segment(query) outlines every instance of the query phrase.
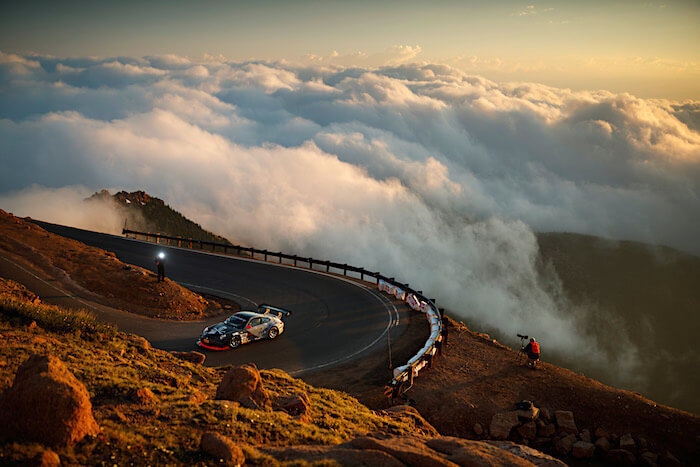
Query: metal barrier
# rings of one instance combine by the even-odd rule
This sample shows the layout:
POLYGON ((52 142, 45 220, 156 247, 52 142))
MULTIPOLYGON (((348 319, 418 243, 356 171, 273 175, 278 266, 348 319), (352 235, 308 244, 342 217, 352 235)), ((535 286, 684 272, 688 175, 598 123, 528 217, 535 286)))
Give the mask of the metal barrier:
POLYGON ((409 389, 413 382, 413 378, 423 369, 430 366, 433 356, 438 352, 443 340, 443 326, 440 311, 433 300, 426 298, 421 291, 417 291, 402 283, 379 273, 345 264, 271 251, 242 246, 171 236, 158 233, 142 232, 127 229, 123 229, 122 234, 128 238, 131 234, 136 240, 141 236, 147 241, 153 240, 157 244, 164 243, 170 246, 174 246, 240 256, 244 252, 249 254, 251 259, 270 261, 269 258, 278 258, 277 264, 285 264, 283 260, 291 261, 291 266, 300 267, 304 264, 314 271, 314 265, 325 267, 325 272, 336 273, 349 277, 349 273, 359 274, 359 280, 366 281, 365 277, 375 279, 379 290, 406 302, 412 309, 425 313, 431 327, 430 336, 423 348, 404 365, 394 368, 393 377, 389 384, 390 388, 397 388, 399 393, 408 389, 403 387, 403 383, 409 383, 409 389))

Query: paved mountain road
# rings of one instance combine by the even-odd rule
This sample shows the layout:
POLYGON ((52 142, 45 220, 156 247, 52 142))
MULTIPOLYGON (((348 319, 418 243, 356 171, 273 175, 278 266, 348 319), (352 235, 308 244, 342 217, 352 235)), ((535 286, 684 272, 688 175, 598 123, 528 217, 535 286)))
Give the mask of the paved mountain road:
MULTIPOLYGON (((41 222, 33 221, 49 231, 114 253, 123 262, 154 270, 154 256, 160 251, 166 252, 166 277, 192 289, 231 299, 241 304, 243 309, 251 309, 263 302, 291 310, 293 314, 286 321, 284 334, 272 341, 264 340, 244 345, 235 350, 220 352, 206 351, 208 366, 254 362, 260 368, 280 368, 295 374, 334 365, 376 351, 386 351, 387 331, 394 340, 403 333, 405 308, 398 309, 374 288, 335 276, 262 262, 171 247, 41 222)), ((149 318, 105 307, 66 293, 53 280, 0 255, 0 274, 25 284, 46 302, 72 307, 90 308, 100 319, 116 324, 121 330, 138 334, 148 339, 154 347, 166 350, 201 350, 194 343, 205 326, 221 321, 222 317, 198 321, 178 322, 149 318)))

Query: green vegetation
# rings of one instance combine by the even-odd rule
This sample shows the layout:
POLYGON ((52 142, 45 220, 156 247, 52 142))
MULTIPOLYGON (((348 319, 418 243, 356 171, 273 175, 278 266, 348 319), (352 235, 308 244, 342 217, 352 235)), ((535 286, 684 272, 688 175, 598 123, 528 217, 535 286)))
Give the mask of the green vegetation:
MULTIPOLYGON (((87 388, 90 395, 96 420, 102 429, 102 435, 86 438, 74 447, 57 450, 63 462, 73 464, 146 465, 177 464, 200 465, 217 463, 199 450, 199 437, 203 431, 213 430, 231 438, 243 447, 248 465, 279 464, 258 449, 262 446, 280 446, 302 444, 337 444, 369 432, 408 433, 417 431, 413 420, 391 418, 376 414, 347 394, 313 387, 278 370, 261 371, 264 385, 273 402, 280 396, 306 392, 311 402, 311 408, 305 415, 293 417, 282 411, 247 409, 232 401, 213 400, 217 385, 228 368, 208 368, 178 359, 169 353, 152 348, 143 338, 122 333, 95 321, 87 312, 76 313, 56 307, 28 302, 0 293, 0 336, 4 343, 0 350, 0 391, 11 385, 18 367, 33 353, 52 354, 60 358, 87 388), (137 396, 137 390, 150 388, 157 400, 145 401, 137 396)), ((0 441, 0 459, 16 462, 26 461, 40 450, 40 446, 15 440, 0 441)))

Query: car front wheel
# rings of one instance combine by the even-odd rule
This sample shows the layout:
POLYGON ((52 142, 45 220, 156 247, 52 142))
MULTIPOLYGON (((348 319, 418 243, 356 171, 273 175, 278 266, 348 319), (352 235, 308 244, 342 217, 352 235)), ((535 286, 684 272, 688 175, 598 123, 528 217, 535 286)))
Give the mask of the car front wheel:
POLYGON ((277 327, 272 327, 268 332, 268 337, 269 339, 273 339, 277 337, 279 335, 279 331, 277 327))
POLYGON ((239 346, 241 344, 241 340, 239 336, 233 336, 231 340, 229 345, 231 348, 235 348, 239 346))

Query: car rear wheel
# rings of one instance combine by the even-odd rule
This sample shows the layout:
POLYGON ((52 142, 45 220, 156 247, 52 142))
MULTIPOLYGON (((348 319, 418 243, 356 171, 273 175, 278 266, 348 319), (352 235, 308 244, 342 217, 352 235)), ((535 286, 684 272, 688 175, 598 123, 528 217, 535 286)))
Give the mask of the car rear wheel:
POLYGON ((269 339, 273 339, 277 337, 279 334, 279 329, 276 327, 272 327, 268 332, 268 337, 269 339))
POLYGON ((235 348, 239 346, 241 344, 241 340, 239 336, 233 336, 231 340, 229 345, 231 348, 235 348))

